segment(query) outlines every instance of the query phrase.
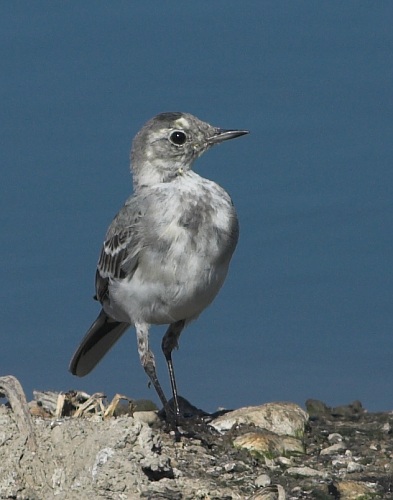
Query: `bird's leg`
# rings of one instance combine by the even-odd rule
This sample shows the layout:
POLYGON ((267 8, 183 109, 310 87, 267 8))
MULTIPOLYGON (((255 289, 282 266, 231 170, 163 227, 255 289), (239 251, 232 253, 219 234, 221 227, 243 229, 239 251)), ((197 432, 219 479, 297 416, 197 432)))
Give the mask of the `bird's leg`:
POLYGON ((158 379, 156 372, 155 362, 154 355, 149 347, 149 330, 147 324, 135 324, 138 346, 138 351, 141 363, 145 371, 153 385, 164 407, 166 412, 168 413, 169 404, 165 396, 158 379))
POLYGON ((174 404, 175 416, 177 420, 180 415, 180 412, 178 400, 178 395, 173 365, 171 356, 173 349, 178 347, 178 340, 183 329, 185 325, 185 320, 182 320, 175 323, 171 323, 163 338, 162 343, 162 350, 166 359, 167 364, 168 368, 172 391, 174 404))

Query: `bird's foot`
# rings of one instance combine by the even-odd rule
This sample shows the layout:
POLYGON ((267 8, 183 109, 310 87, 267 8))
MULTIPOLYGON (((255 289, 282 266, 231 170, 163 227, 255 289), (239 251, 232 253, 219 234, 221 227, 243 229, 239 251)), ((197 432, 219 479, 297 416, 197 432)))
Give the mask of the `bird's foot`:
POLYGON ((165 421, 167 427, 167 431, 174 434, 176 441, 180 441, 181 437, 195 438, 203 434, 210 433, 214 430, 207 425, 210 415, 204 411, 194 406, 181 396, 178 397, 179 410, 178 414, 173 399, 171 399, 163 409, 159 412, 159 416, 165 421))

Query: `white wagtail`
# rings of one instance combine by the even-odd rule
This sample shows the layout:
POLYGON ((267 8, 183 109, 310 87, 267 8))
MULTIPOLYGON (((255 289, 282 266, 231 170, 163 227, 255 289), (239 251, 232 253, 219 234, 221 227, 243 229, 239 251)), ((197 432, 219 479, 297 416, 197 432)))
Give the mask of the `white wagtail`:
POLYGON ((71 360, 69 369, 74 375, 83 376, 88 374, 129 327, 135 325, 139 355, 143 367, 155 388, 167 414, 171 410, 157 377, 154 356, 149 347, 149 328, 151 324, 170 324, 162 340, 162 348, 168 367, 173 397, 175 420, 180 415, 175 378, 171 355, 185 326, 199 315, 213 300, 224 282, 230 261, 238 240, 238 222, 236 212, 230 197, 225 190, 215 183, 196 174, 191 167, 197 158, 215 144, 247 134, 247 130, 226 130, 212 126, 187 113, 169 112, 160 114, 148 121, 134 138, 131 153, 131 169, 133 176, 134 193, 126 202, 109 227, 97 266, 96 277, 96 299, 102 304, 102 310, 88 331, 71 360))

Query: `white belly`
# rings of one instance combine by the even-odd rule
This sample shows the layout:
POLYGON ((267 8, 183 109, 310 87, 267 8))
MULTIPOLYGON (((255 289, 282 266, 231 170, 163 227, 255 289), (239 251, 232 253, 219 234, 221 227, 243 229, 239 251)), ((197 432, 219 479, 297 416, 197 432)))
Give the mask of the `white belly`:
POLYGON ((147 272, 139 267, 131 280, 114 281, 109 287, 110 302, 106 304, 105 311, 117 320, 131 323, 168 324, 184 319, 188 320, 195 319, 213 300, 224 282, 229 264, 217 266, 208 266, 195 257, 187 258, 187 267, 182 277, 180 272, 180 264, 173 274, 164 268, 152 268, 147 272))

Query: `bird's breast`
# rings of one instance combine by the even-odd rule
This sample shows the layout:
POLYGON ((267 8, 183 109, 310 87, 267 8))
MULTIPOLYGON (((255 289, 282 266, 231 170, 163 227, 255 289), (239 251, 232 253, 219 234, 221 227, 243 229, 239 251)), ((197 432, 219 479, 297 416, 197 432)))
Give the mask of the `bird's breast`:
POLYGON ((238 223, 236 213, 230 197, 221 187, 214 183, 198 176, 199 182, 187 183, 187 179, 179 183, 178 190, 175 183, 162 199, 160 205, 161 223, 156 233, 152 235, 152 243, 155 238, 158 244, 168 245, 169 253, 177 255, 186 252, 188 256, 193 254, 212 262, 224 260, 232 255, 238 239, 238 223))
POLYGON ((143 321, 150 323, 163 324, 185 319, 195 318, 211 303, 225 280, 230 260, 237 242, 238 232, 238 224, 236 214, 229 195, 221 188, 208 180, 198 185, 184 186, 180 189, 168 188, 154 194, 154 204, 147 213, 144 226, 143 247, 138 257, 138 265, 131 280, 113 283, 111 289, 111 297, 130 318, 130 322, 143 321))

